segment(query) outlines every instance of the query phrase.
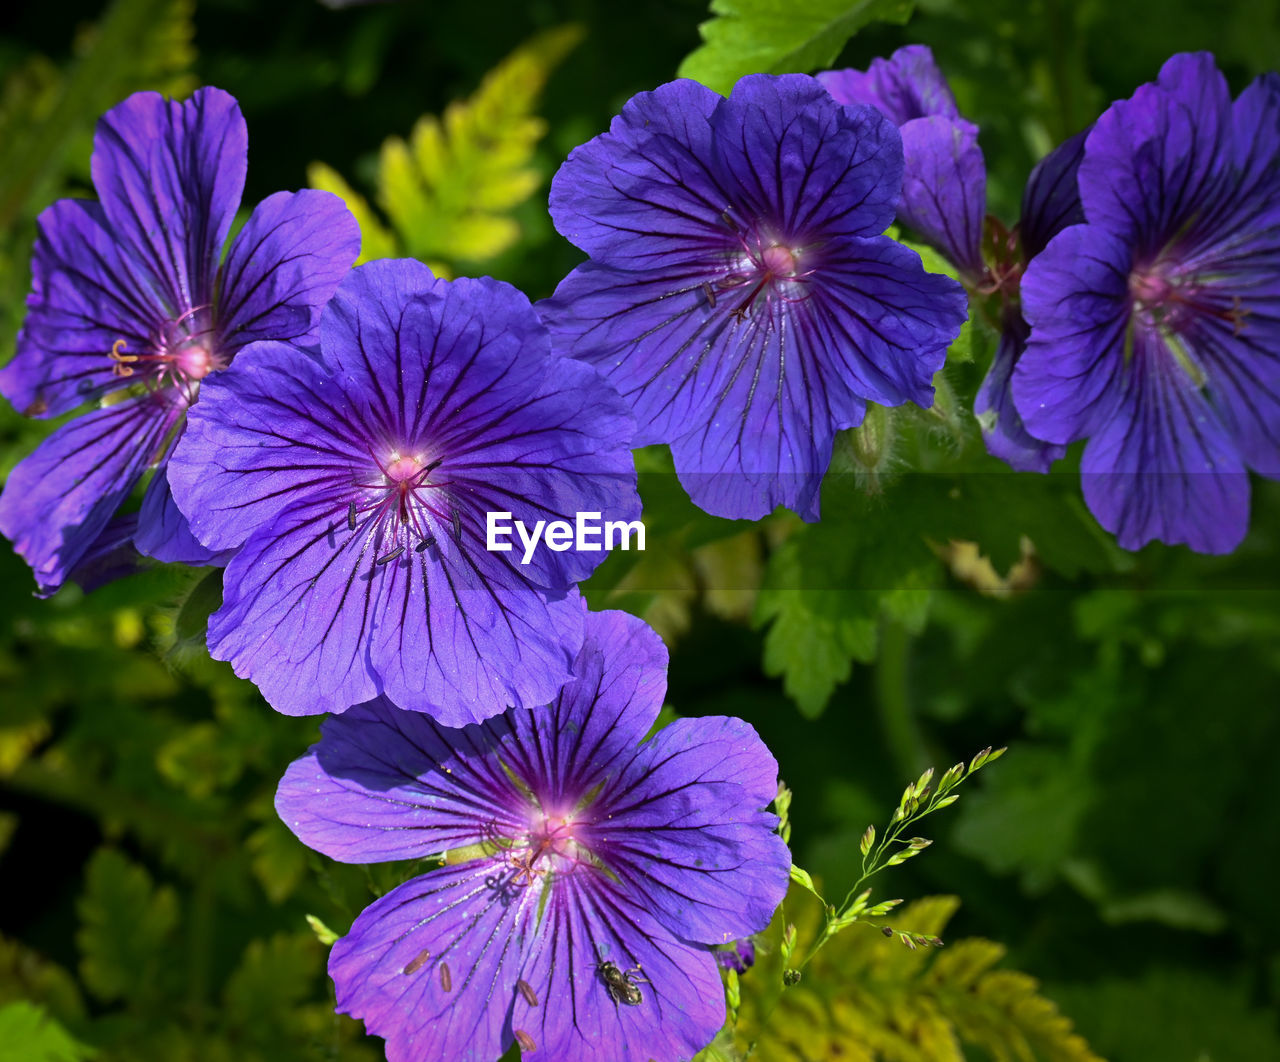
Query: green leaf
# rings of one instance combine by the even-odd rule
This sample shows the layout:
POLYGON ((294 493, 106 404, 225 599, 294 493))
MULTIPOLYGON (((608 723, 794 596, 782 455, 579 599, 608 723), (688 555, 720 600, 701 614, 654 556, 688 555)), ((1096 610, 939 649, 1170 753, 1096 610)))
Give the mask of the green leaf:
POLYGON ((521 228, 511 215, 541 185, 544 175, 534 164, 534 150, 546 131, 546 123, 533 112, 549 74, 582 37, 581 28, 571 25, 544 32, 521 46, 490 72, 470 99, 450 104, 441 116, 425 115, 416 122, 407 139, 393 136, 383 143, 378 162, 376 201, 390 223, 385 225, 367 201, 332 168, 317 162, 307 170, 311 185, 341 196, 361 225, 363 240, 360 261, 404 252, 424 260, 439 272, 454 264, 488 261, 510 248, 521 236, 521 228))
POLYGON ((196 85, 189 73, 195 58, 192 46, 194 0, 115 0, 96 24, 78 36, 74 45, 75 58, 62 76, 44 60, 36 57, 6 80, 0 100, 0 232, 6 231, 19 218, 33 216, 60 188, 65 167, 87 174, 89 138, 98 115, 138 89, 157 89, 177 96, 188 92, 196 85))
POLYGON ((0 1007, 0 1062, 80 1062, 93 1056, 94 1051, 74 1038, 38 1005, 22 1000, 0 1007))
POLYGON ((76 938, 82 955, 80 970, 84 983, 98 997, 106 1001, 128 997, 150 997, 159 993, 162 953, 178 921, 178 906, 173 890, 167 887, 156 888, 145 869, 136 865, 115 849, 102 848, 92 857, 87 870, 85 891, 77 905, 81 925, 76 938))
POLYGON ((227 1021, 233 1026, 268 1034, 283 1023, 296 1018, 299 1005, 310 997, 312 986, 322 967, 323 950, 310 931, 293 934, 278 934, 267 940, 255 939, 246 948, 239 965, 229 978, 224 991, 224 999, 227 1021))
POLYGON ((859 30, 875 20, 903 25, 912 13, 914 0, 807 0, 802 5, 789 0, 712 0, 710 11, 714 17, 699 27, 704 43, 684 60, 679 69, 679 76, 692 78, 719 92, 726 94, 740 77, 750 73, 807 72, 830 65, 848 40, 859 30))

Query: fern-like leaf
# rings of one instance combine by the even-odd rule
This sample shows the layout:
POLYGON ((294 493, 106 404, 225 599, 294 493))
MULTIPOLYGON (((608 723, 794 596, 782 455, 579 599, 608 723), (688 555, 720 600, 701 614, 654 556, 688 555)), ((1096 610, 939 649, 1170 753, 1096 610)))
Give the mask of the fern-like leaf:
POLYGON ((520 228, 510 212, 530 197, 545 177, 533 163, 535 147, 546 131, 546 122, 533 112, 548 75, 583 35, 579 27, 570 25, 547 31, 523 44, 491 71, 468 100, 451 103, 441 116, 425 115, 417 121, 407 138, 391 137, 381 147, 374 200, 387 219, 385 224, 366 199, 330 167, 317 162, 307 170, 310 185, 342 196, 360 224, 364 238, 359 261, 405 253, 423 260, 439 271, 440 264, 473 263, 491 259, 511 247, 520 237, 520 228))
MULTIPOLYGON (((825 1059, 864 1062, 964 1062, 966 1046, 980 1049, 995 1062, 1102 1062, 1052 1002, 1039 994, 1037 981, 1024 973, 996 968, 1006 953, 1003 945, 975 938, 947 944, 944 948, 911 948, 875 932, 850 930, 832 939, 805 969, 801 985, 786 990, 773 1009, 757 994, 774 981, 765 970, 754 970, 742 980, 743 1002, 738 1026, 739 1040, 755 1040, 752 1058, 796 1062, 825 1059)), ((959 905, 954 897, 931 897, 907 905, 891 919, 894 925, 918 935, 939 936, 959 905)), ((817 917, 798 920, 801 939, 818 932, 817 917)), ((813 905, 795 902, 813 914, 813 905)))

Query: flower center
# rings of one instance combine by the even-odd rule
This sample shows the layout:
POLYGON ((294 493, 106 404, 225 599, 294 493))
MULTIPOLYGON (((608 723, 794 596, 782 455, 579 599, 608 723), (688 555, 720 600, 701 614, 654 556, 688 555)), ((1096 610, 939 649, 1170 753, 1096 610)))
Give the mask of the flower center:
POLYGON ((212 372, 225 368, 230 360, 220 355, 211 341, 213 329, 208 307, 199 307, 186 312, 176 320, 162 324, 145 345, 136 346, 126 339, 116 339, 107 355, 114 375, 125 379, 141 372, 144 383, 151 387, 172 386, 179 390, 189 405, 196 400, 200 381, 212 372))
POLYGON ((452 526, 454 540, 461 540, 462 528, 458 510, 449 505, 446 496, 436 490, 441 484, 431 482, 431 475, 442 463, 443 458, 427 462, 423 453, 407 454, 393 448, 383 460, 370 452, 380 474, 370 482, 356 481, 355 486, 362 492, 358 498, 348 502, 346 521, 349 532, 365 531, 373 534, 373 562, 375 566, 389 563, 410 551, 421 553, 436 543, 433 521, 446 521, 452 526))
POLYGON ((766 280, 781 278, 790 278, 795 275, 797 262, 797 254, 791 250, 779 244, 774 244, 764 249, 760 256, 761 268, 766 280))
POLYGON ((1156 270, 1147 271, 1140 269, 1134 269, 1129 276, 1128 285, 1130 294, 1140 309, 1158 311, 1176 299, 1176 288, 1166 277, 1156 270))

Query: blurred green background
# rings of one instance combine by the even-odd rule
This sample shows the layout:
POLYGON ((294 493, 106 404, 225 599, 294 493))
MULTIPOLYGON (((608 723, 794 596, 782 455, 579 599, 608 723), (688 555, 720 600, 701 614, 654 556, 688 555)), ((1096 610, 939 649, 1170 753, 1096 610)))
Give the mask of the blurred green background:
MULTIPOLYGON (((1123 555, 1084 513, 1075 473, 1012 477, 984 455, 967 407, 990 353, 991 335, 978 324, 946 370, 951 405, 936 414, 898 412, 874 468, 838 453, 819 526, 778 516, 757 527, 702 517, 673 486, 663 453, 641 454, 649 554, 610 559, 588 588, 592 603, 642 613, 672 645, 670 704, 680 715, 739 714, 761 730, 791 787, 794 857, 838 897, 857 874, 857 840, 869 822, 884 823, 903 785, 929 763, 942 768, 989 744, 1011 750, 929 827, 936 844, 877 888, 877 896, 957 895, 946 939, 985 938, 1008 949, 1001 967, 1031 974, 1098 1056, 1117 1062, 1229 1062, 1278 1058, 1280 809, 1274 764, 1280 743, 1280 488, 1256 478, 1251 536, 1231 558, 1205 558, 1161 546, 1123 555)), ((0 1059, 216 1060, 375 1059, 381 1046, 333 1011, 322 946, 307 914, 342 933, 359 909, 414 868, 343 868, 305 850, 274 817, 270 801, 283 768, 317 736, 316 720, 282 718, 202 649, 203 620, 220 595, 216 575, 157 567, 86 596, 74 587, 38 602, 26 565, 4 548, 0 573, 0 1059)), ((0 362, 9 356, 21 317, 35 217, 54 197, 86 193, 94 120, 130 91, 217 85, 239 98, 251 132, 246 203, 311 182, 348 193, 366 228, 365 256, 414 253, 448 274, 495 274, 542 298, 582 256, 554 233, 546 213, 546 183, 569 149, 603 130, 628 97, 669 79, 697 44, 707 5, 695 0, 366 4, 334 10, 312 0, 74 0, 55 6, 20 2, 0 16, 0 362)), ((1280 60, 1279 2, 921 0, 906 26, 872 23, 845 46, 837 65, 861 66, 907 42, 930 44, 966 115, 979 124, 990 175, 989 209, 1011 224, 1032 162, 1182 50, 1211 49, 1236 90, 1280 60)), ((807 1012, 781 1006, 758 1059, 1081 1059, 1093 1056, 1038 1017, 997 1001, 939 1004, 955 1041, 912 1035, 906 1002, 927 996, 928 958, 888 975, 867 950, 902 947, 861 926, 805 984, 807 1012), (860 993, 890 1001, 850 1024, 839 1004, 860 993)), ((50 426, 25 420, 0 410, 0 474, 31 450, 50 426)))

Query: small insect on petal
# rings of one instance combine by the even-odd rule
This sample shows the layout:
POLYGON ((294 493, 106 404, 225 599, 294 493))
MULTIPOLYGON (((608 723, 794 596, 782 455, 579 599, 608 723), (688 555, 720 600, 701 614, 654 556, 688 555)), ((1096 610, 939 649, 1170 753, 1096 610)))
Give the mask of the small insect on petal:
POLYGON ((405 550, 405 546, 399 546, 394 550, 388 554, 375 560, 375 565, 382 565, 388 563, 403 554, 405 550))
POLYGON ((531 985, 523 979, 517 980, 517 988, 527 1003, 531 1006, 538 1006, 538 1000, 535 992, 531 985))
POLYGON ((430 959, 430 950, 425 948, 405 966, 402 972, 406 975, 413 974, 423 966, 430 959))
POLYGON ((356 530, 356 507, 354 502, 350 502, 347 511, 347 521, 348 529, 353 532, 356 530))
POLYGON ((440 967, 440 980, 442 988, 446 993, 451 991, 452 985, 451 971, 447 963, 442 963, 440 967))
POLYGON ((516 1029, 513 1034, 520 1047, 523 1052, 528 1053, 533 1052, 536 1048, 536 1043, 527 1031, 516 1029))

